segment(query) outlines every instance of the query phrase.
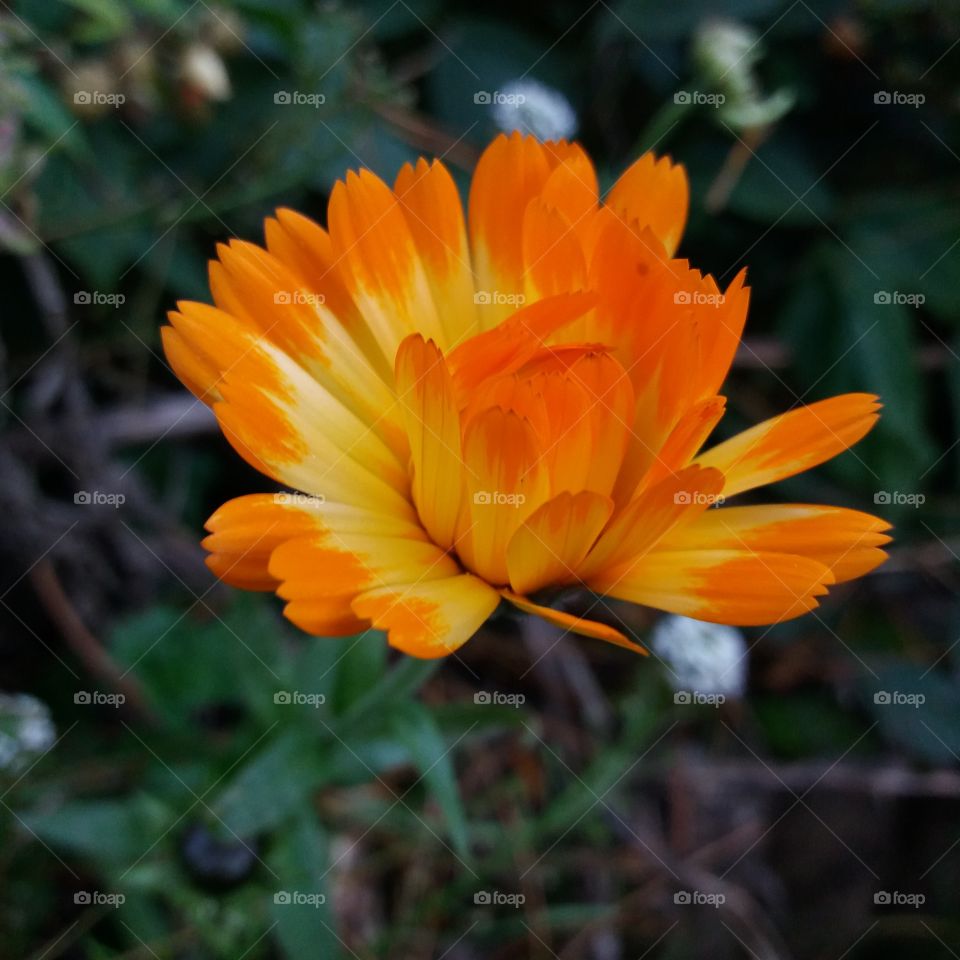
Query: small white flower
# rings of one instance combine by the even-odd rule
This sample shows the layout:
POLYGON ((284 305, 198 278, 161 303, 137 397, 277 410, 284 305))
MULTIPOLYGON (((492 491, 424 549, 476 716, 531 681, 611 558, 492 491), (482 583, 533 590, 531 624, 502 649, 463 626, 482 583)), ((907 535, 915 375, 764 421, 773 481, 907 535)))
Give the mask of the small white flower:
POLYGON ((0 693, 0 770, 18 771, 24 768, 33 758, 49 749, 56 740, 56 730, 46 704, 31 696, 24 694, 8 695, 0 693))
POLYGON ((653 629, 650 641, 652 649, 665 664, 669 682, 677 691, 692 691, 707 695, 721 694, 725 696, 738 697, 745 691, 747 676, 747 644, 741 632, 733 627, 700 621, 681 616, 670 615, 662 618, 653 629))
POLYGON ((502 131, 509 133, 515 130, 532 135, 542 140, 568 139, 576 133, 578 126, 577 116, 569 101, 561 92, 538 81, 530 79, 518 79, 508 83, 491 98, 491 105, 494 121, 502 131))

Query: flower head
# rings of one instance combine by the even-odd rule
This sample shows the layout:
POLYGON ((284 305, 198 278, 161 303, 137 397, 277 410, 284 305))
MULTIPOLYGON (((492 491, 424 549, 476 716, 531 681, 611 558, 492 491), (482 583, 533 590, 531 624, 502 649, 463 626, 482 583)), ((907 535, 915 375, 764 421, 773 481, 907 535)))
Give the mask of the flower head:
POLYGON ((221 246, 209 274, 215 306, 182 301, 163 332, 167 358, 185 384, 212 407, 228 440, 252 466, 300 494, 255 494, 227 502, 208 520, 208 564, 223 581, 246 589, 277 591, 290 620, 314 635, 350 635, 372 625, 387 631, 391 645, 426 658, 450 653, 469 639, 503 599, 568 629, 641 650, 620 631, 542 606, 539 591, 569 585, 698 619, 737 625, 773 623, 812 610, 831 584, 864 574, 883 560, 886 522, 855 510, 807 505, 726 506, 730 497, 818 465, 859 440, 878 418, 874 395, 848 394, 795 409, 700 452, 725 409, 720 391, 745 324, 748 296, 742 272, 725 290, 674 256, 687 213, 688 184, 683 168, 647 153, 625 172, 601 204, 594 167, 579 145, 514 135, 495 139, 476 166, 465 218, 453 180, 440 162, 404 166, 392 188, 367 170, 351 173, 331 191, 326 229, 287 209, 266 221, 266 249, 240 240, 221 246))

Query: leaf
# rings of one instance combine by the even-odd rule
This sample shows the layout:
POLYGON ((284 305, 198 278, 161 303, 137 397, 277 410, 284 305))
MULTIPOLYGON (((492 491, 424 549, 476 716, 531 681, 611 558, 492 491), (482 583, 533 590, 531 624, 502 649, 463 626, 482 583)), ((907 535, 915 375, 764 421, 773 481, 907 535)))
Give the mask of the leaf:
POLYGON ((345 646, 338 659, 332 686, 332 708, 335 714, 342 715, 369 692, 383 677, 386 667, 388 648, 381 633, 374 631, 369 631, 356 637, 342 641, 345 646))
POLYGON ((398 738, 409 750, 417 767, 444 816, 452 843, 459 857, 465 860, 470 857, 467 821, 451 757, 452 746, 448 745, 439 728, 427 708, 418 703, 410 703, 393 713, 393 728, 398 738))
POLYGON ((287 960, 315 960, 319 957, 332 960, 342 956, 341 944, 334 930, 331 905, 328 899, 327 875, 335 865, 331 861, 328 835, 314 817, 308 814, 298 818, 279 840, 270 856, 269 865, 276 875, 274 881, 277 885, 270 907, 270 915, 275 923, 274 934, 287 960))
POLYGON ((148 829, 147 817, 136 797, 120 801, 104 799, 74 801, 52 812, 34 812, 21 815, 23 825, 43 841, 57 848, 95 861, 119 864, 126 864, 138 858, 148 845, 144 838, 153 832, 148 829))
POLYGON ((211 806, 227 827, 241 837, 251 837, 274 828, 289 818, 308 809, 311 794, 327 777, 323 753, 316 744, 297 731, 289 731, 282 734, 248 760, 218 795, 211 806))

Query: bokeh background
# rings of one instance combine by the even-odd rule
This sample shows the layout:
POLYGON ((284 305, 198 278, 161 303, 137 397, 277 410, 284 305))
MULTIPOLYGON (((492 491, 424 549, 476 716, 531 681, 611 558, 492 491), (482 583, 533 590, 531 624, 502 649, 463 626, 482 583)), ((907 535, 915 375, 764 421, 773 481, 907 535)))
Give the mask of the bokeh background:
MULTIPOLYGON (((956 957, 960 951, 960 605, 958 599, 960 420, 960 7, 917 0, 742 0, 664 4, 643 0, 534 4, 407 0, 312 4, 295 0, 10 0, 0 3, 0 523, 0 957, 16 960, 490 958, 865 960, 956 957), (683 702, 684 668, 709 672, 723 645, 714 633, 687 636, 673 668, 598 643, 544 632, 511 617, 495 620, 455 658, 433 665, 393 657, 378 634, 345 641, 304 638, 282 621, 274 598, 241 594, 212 581, 198 545, 204 519, 226 498, 271 487, 239 461, 163 362, 157 328, 177 297, 206 299, 206 259, 229 236, 260 240, 262 218, 283 203, 321 219, 334 179, 362 164, 391 180, 401 164, 421 154, 442 156, 464 187, 479 151, 499 127, 577 135, 595 157, 604 187, 644 149, 668 153, 688 166, 694 199, 682 254, 725 284, 746 264, 754 293, 748 332, 729 384, 726 434, 794 405, 857 389, 883 395, 882 423, 853 453, 773 491, 778 498, 874 509, 897 524, 890 562, 874 575, 835 592, 814 615, 774 628, 745 631, 747 676, 707 702, 683 702)), ((620 606, 614 612, 645 638, 657 616, 620 606)))

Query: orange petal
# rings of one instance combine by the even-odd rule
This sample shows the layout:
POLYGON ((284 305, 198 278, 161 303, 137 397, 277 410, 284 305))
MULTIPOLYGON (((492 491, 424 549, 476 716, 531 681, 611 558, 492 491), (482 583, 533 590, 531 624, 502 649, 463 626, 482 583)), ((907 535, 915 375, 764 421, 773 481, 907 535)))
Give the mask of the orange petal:
POLYGON ((707 512, 667 535, 662 544, 663 550, 732 549, 797 554, 815 559, 830 568, 837 583, 861 576, 873 569, 887 558, 880 548, 892 539, 884 532, 891 528, 886 521, 863 512, 838 507, 794 504, 765 506, 727 507, 707 512))
POLYGON ((397 391, 404 408, 406 426, 411 452, 413 497, 423 523, 435 543, 447 549, 453 545, 463 492, 463 469, 461 455, 460 420, 452 380, 441 353, 431 341, 426 343, 417 333, 403 341, 397 354, 396 375, 397 391))
MULTIPOLYGON (((523 230, 524 217, 528 203, 542 192, 556 159, 535 138, 514 133, 509 136, 499 135, 486 149, 478 162, 472 179, 469 201, 469 230, 477 290, 493 298, 524 295, 523 230)), ((482 328, 489 329, 499 323, 515 308, 506 303, 492 303, 480 313, 482 328)))
POLYGON ((621 632, 605 624, 581 618, 534 603, 528 599, 505 589, 501 591, 503 597, 523 611, 540 617, 566 632, 573 632, 588 637, 602 640, 646 656, 648 652, 645 648, 629 639, 621 632))
POLYGON ((506 375, 517 370, 540 350, 558 330, 571 324, 590 310, 594 303, 594 297, 587 293, 571 293, 544 299, 518 310, 497 326, 465 342, 451 352, 447 359, 453 375, 458 396, 463 407, 478 386, 490 377, 506 375))
POLYGON ((702 446, 722 417, 726 406, 726 397, 716 396, 699 402, 689 409, 681 418, 669 436, 643 479, 643 489, 648 488, 670 474, 687 466, 702 446))
POLYGON ((392 367, 398 345, 408 334, 419 331, 445 348, 446 342, 423 264, 404 212, 390 188, 370 171, 362 169, 359 174, 349 173, 345 181, 338 182, 331 193, 328 209, 329 231, 338 265, 346 287, 374 335, 387 363, 392 367))
POLYGON ((394 190, 422 260, 450 349, 479 331, 472 272, 464 218, 459 193, 453 179, 440 161, 428 162, 420 158, 415 167, 408 163, 401 170, 396 180, 394 190))
POLYGON ((394 584, 432 580, 456 575, 459 571, 455 562, 437 546, 425 540, 336 530, 325 527, 317 532, 285 542, 274 550, 269 563, 270 575, 282 582, 277 593, 286 600, 309 600, 325 597, 356 594, 364 591, 394 584))
POLYGON ((834 457, 860 440, 878 420, 879 399, 872 394, 852 393, 835 397, 793 410, 764 422, 739 434, 711 449, 697 458, 698 464, 720 468, 726 479, 724 493, 728 496, 789 477, 818 465, 834 457))
POLYGON ((723 478, 719 471, 692 466, 665 478, 637 497, 618 513, 580 566, 579 575, 584 581, 603 575, 604 568, 615 568, 652 550, 664 535, 679 524, 689 522, 713 504, 723 487, 723 478))
POLYGON ((286 604, 283 610, 284 616, 306 633, 317 636, 334 637, 352 636, 363 632, 370 627, 369 621, 356 616, 351 607, 352 595, 345 596, 314 598, 307 600, 295 600, 286 604))
POLYGON ((612 188, 605 200, 605 204, 614 210, 625 220, 635 222, 639 227, 648 226, 662 242, 670 255, 677 249, 685 225, 689 203, 689 185, 684 167, 673 163, 669 157, 657 158, 649 152, 642 156, 627 169, 612 188))
POLYGON ((582 491, 574 495, 564 491, 535 510, 511 537, 507 549, 507 565, 512 589, 519 594, 530 593, 551 584, 570 583, 577 579, 576 570, 610 516, 614 505, 609 498, 590 491, 582 491))
POLYGON ((505 584, 508 580, 506 548, 515 530, 549 496, 548 479, 536 442, 536 437, 529 423, 514 413, 494 408, 479 414, 467 423, 462 441, 466 481, 466 495, 458 526, 457 550, 469 568, 492 584, 505 584))
POLYGON ((354 599, 353 608, 357 615, 371 621, 376 628, 386 630, 390 645, 410 655, 423 658, 434 658, 447 655, 461 646, 474 635, 496 608, 500 599, 498 593, 480 579, 469 573, 447 578, 392 586, 363 593, 354 599))
POLYGON ((559 210, 552 208, 538 198, 528 203, 523 222, 523 252, 525 271, 525 294, 528 301, 532 302, 540 298, 584 288, 587 281, 587 268, 582 244, 572 224, 559 210))
POLYGON ((811 558, 775 552, 752 553, 748 550, 706 550, 671 552, 656 550, 619 568, 605 571, 589 583, 591 588, 606 595, 702 620, 740 626, 767 625, 796 617, 816 607, 834 578, 827 566, 811 558))

